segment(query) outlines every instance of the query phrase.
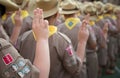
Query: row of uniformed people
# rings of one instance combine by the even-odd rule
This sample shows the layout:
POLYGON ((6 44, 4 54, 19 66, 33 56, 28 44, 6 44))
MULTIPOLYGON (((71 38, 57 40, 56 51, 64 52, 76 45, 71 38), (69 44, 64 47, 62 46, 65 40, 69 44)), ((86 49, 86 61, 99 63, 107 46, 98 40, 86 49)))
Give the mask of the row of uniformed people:
POLYGON ((14 11, 15 9, 17 10, 18 8, 16 7, 17 5, 13 3, 9 0, 0 0, 0 78, 47 78, 49 73, 50 60, 49 57, 48 39, 48 22, 45 22, 45 20, 43 20, 43 16, 41 19, 37 19, 38 15, 41 16, 43 15, 41 9, 35 9, 34 12, 33 25, 32 25, 34 33, 35 33, 37 38, 36 45, 36 50, 35 54, 36 54, 33 65, 28 59, 24 59, 18 52, 15 48, 14 45, 20 33, 20 31, 22 24, 22 19, 20 13, 20 11, 16 11, 16 13, 14 17, 15 23, 12 33, 12 36, 11 34, 10 39, 7 38, 5 34, 6 33, 2 27, 5 21, 2 20, 2 16, 5 12, 6 11, 14 11), (44 22, 39 23, 38 20, 42 20, 44 22), (43 55, 47 58, 42 57, 43 55), (40 73, 40 69, 41 71, 41 76, 40 73), (41 27, 38 26, 41 25, 41 27), (7 40, 4 40, 5 39, 7 40), (10 44, 11 43, 13 44, 10 44), (42 53, 43 52, 45 53, 42 53), (40 61, 42 62, 39 62, 40 61), (42 69, 43 68, 45 69, 42 69))
MULTIPOLYGON (((34 8, 32 11, 34 10, 34 15, 32 23, 29 19, 25 19, 28 17, 28 12, 25 10, 21 10, 14 12, 11 11, 13 11, 14 7, 15 9, 19 8, 13 3, 9 0, 0 0, 0 7, 2 13, 6 8, 7 12, 3 17, 4 19, 0 21, 2 21, 1 26, 6 26, 5 30, 10 39, 7 41, 1 39, 0 40, 1 47, 0 48, 1 55, 0 56, 1 60, 0 61, 0 70, 1 68, 0 77, 3 78, 14 78, 12 77, 19 78, 48 78, 48 74, 50 78, 71 78, 79 76, 80 71, 83 63, 83 59, 84 57, 86 44, 89 34, 87 26, 88 21, 86 18, 83 22, 80 28, 78 36, 79 38, 79 42, 76 54, 72 46, 71 40, 65 35, 57 31, 57 27, 54 26, 55 20, 57 19, 58 7, 58 1, 56 0, 49 0, 51 1, 42 0, 36 1, 37 4, 38 2, 39 7, 40 8, 36 7, 37 9, 34 8), (23 28, 23 26, 27 28, 27 26, 28 26, 30 22, 30 26, 34 28, 26 33, 27 29, 23 28), (36 67, 34 67, 29 61, 25 60, 25 59, 29 59, 36 67), (10 17, 6 14, 10 12, 13 12, 11 13, 10 17), (44 18, 48 20, 50 25, 48 28, 48 23, 44 18), (17 52, 14 47, 16 47, 17 48, 20 55, 17 52), (49 49, 48 50, 48 36, 49 38, 49 49), (50 5, 50 7, 46 7, 44 4, 50 5), (50 65, 50 74, 49 71, 49 63, 50 65), (9 41, 14 45, 11 45, 8 41, 9 41), (50 49, 50 56, 49 54, 49 50, 50 49), (37 67, 39 69, 38 71, 36 68, 37 67), (40 77, 39 74, 39 70, 40 70, 40 77), (22 33, 22 30, 26 30, 24 31, 22 33), (7 31, 10 30, 10 32, 7 31), (41 8, 43 9, 38 9, 41 8), (20 44, 19 42, 20 39, 20 44), (25 51, 24 53, 22 52, 25 51), (25 58, 24 60, 23 57, 25 58)), ((21 0, 14 0, 16 1, 20 1, 21 3, 21 0)), ((2 31, 1 34, 3 35, 2 31)), ((31 0, 32 1, 34 2, 35 1, 31 0)), ((3 38, 2 35, 1 38, 3 38)))
MULTIPOLYGON (((112 24, 111 20, 107 18, 107 19, 102 18, 104 13, 106 17, 107 16, 111 15, 110 14, 109 12, 104 12, 103 8, 98 7, 98 5, 102 7, 103 7, 103 4, 95 2, 96 7, 95 5, 94 7, 92 3, 84 3, 85 6, 83 7, 83 4, 78 4, 80 5, 76 6, 78 2, 73 1, 71 0, 67 0, 61 3, 61 6, 60 13, 64 15, 65 18, 62 17, 64 16, 60 16, 60 19, 57 19, 58 15, 58 2, 55 0, 50 0, 50 2, 42 1, 36 1, 31 0, 28 6, 28 2, 25 7, 29 6, 28 8, 29 14, 27 11, 27 9, 22 11, 21 12, 21 16, 23 19, 22 27, 20 31, 16 33, 22 33, 18 36, 20 36, 16 43, 16 37, 14 40, 14 27, 16 21, 15 20, 15 14, 13 14, 4 21, 4 27, 9 37, 13 37, 13 38, 11 38, 13 41, 13 43, 18 50, 21 55, 25 58, 30 59, 31 62, 33 62, 36 55, 35 56, 35 52, 36 40, 37 40, 36 35, 32 30, 30 30, 32 26, 32 20, 31 16, 33 16, 33 12, 32 11, 36 8, 42 8, 44 12, 44 18, 48 20, 49 22, 49 39, 50 59, 51 63, 50 68, 50 72, 49 77, 52 78, 73 78, 73 76, 76 78, 97 78, 98 74, 98 62, 99 64, 99 68, 105 66, 107 62, 107 52, 109 55, 109 63, 110 61, 109 67, 111 67, 114 61, 115 60, 110 60, 115 56, 111 57, 113 56, 110 57, 110 55, 114 55, 114 50, 116 50, 116 49, 111 47, 114 45, 110 45, 112 44, 116 45, 115 40, 116 42, 115 38, 113 41, 111 38, 111 42, 110 44, 109 38, 106 38, 109 36, 108 32, 109 33, 113 35, 118 33, 116 28, 114 24, 112 24), (81 38, 83 38, 86 36, 82 36, 78 39, 77 35, 79 31, 79 27, 82 27, 83 24, 81 22, 87 14, 89 15, 85 18, 89 21, 88 27, 89 31, 89 37, 87 43, 86 53, 85 56, 83 51, 79 52, 79 48, 78 47, 85 46, 86 44, 86 40, 82 42, 81 43, 81 38), (81 14, 78 14, 79 10, 79 7, 85 9, 83 9, 84 15, 82 14, 82 10, 80 10, 81 14), (81 61, 79 61, 78 58, 79 57, 83 61, 83 65, 81 67, 81 61), (110 52, 106 50, 112 49, 111 52, 110 52), (79 15, 80 19, 78 19, 77 15, 79 15), (109 48, 107 48, 107 44, 109 44, 109 48), (73 44, 73 48, 71 44, 71 42, 73 44), (74 54, 75 51, 78 52, 74 54), (53 25, 57 25, 57 27, 55 26, 53 25), (12 36, 12 32, 13 32, 13 36, 12 36), (31 15, 29 15, 30 12, 31 15), (76 55, 77 53, 77 57, 78 56, 77 58, 76 55), (54 5, 57 4, 56 6, 54 5), (90 19, 89 17, 90 14, 90 19), (65 36, 67 35, 68 37, 65 36), (68 39, 70 38, 71 40, 68 39)), ((18 0, 14 0, 20 5, 22 2, 18 0)), ((109 5, 106 4, 107 6, 105 11, 107 11, 109 5)), ((5 17, 7 15, 4 15, 4 19, 5 17)), ((118 14, 120 13, 117 10, 118 14)), ((81 48, 84 49, 83 47, 81 48)))

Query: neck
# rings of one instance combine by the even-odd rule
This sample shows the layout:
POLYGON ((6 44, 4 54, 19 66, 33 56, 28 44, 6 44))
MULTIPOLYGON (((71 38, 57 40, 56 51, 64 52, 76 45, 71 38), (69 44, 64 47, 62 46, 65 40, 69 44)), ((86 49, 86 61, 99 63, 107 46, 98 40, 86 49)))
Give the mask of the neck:
POLYGON ((64 15, 65 19, 72 18, 76 18, 77 17, 76 14, 72 14, 70 15, 64 15))

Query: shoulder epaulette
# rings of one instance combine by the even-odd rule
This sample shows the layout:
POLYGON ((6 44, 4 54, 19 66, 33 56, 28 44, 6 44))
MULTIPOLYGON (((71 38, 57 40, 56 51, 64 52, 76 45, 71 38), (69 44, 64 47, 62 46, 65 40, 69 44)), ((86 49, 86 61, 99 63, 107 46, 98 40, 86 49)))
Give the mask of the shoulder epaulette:
POLYGON ((71 40, 64 34, 60 32, 57 33, 64 38, 68 43, 71 43, 71 40))

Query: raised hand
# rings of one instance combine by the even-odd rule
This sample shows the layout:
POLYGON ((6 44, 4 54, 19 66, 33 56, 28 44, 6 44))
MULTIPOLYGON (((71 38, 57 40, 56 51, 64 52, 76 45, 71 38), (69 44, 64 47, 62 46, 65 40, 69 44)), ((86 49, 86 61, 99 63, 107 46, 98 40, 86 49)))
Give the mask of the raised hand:
POLYGON ((103 33, 105 40, 107 40, 108 32, 108 27, 109 25, 107 21, 104 25, 103 29, 103 33))
POLYGON ((103 31, 105 33, 109 32, 108 31, 108 28, 109 24, 107 22, 104 24, 103 31))
POLYGON ((15 12, 14 21, 15 19, 15 26, 17 26, 21 27, 23 22, 23 20, 21 16, 21 9, 19 9, 19 10, 15 12))
POLYGON ((32 29, 35 35, 36 39, 37 40, 44 39, 48 39, 49 32, 48 29, 48 21, 46 20, 44 20, 43 15, 43 10, 38 8, 34 10, 34 15, 33 20, 32 29))
POLYGON ((78 37, 80 42, 81 41, 85 41, 86 42, 88 40, 89 34, 88 28, 89 18, 90 15, 89 14, 87 15, 86 16, 82 22, 82 25, 80 27, 78 37))

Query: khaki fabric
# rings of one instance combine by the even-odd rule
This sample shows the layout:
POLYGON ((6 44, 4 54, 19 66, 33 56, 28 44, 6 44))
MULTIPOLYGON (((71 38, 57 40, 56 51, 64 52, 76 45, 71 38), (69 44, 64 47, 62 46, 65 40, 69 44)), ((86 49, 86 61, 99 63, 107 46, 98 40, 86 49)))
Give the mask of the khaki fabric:
MULTIPOLYGON (((50 56, 50 59, 51 63, 49 78, 74 78, 73 76, 77 75, 80 72, 81 68, 81 62, 80 60, 75 53, 72 47, 71 42, 68 37, 67 37, 61 33, 59 32, 54 33, 51 37, 50 35, 49 40, 50 56), (70 45, 70 49, 69 47, 70 45), (71 51, 68 51, 69 50, 71 51)), ((21 55, 25 58, 30 59, 33 63, 35 52, 35 45, 36 45, 34 37, 32 31, 29 31, 27 32, 22 36, 21 37, 18 41, 17 45, 18 49, 19 50, 21 55)))
POLYGON ((0 38, 2 38, 8 41, 9 41, 9 37, 5 31, 3 27, 4 26, 0 26, 0 38))
POLYGON ((77 48, 78 42, 78 36, 79 28, 81 24, 81 22, 79 22, 77 23, 76 24, 71 30, 67 27, 65 23, 60 24, 58 27, 58 31, 59 31, 65 34, 71 39, 73 46, 76 52, 77 48))
MULTIPOLYGON (((21 27, 20 35, 21 35, 25 32, 32 29, 32 17, 28 16, 23 19, 22 29, 21 27)), ((10 17, 5 21, 3 26, 5 30, 9 37, 11 36, 14 26, 15 26, 13 22, 11 17, 10 17)))
POLYGON ((3 78, 34 78, 32 77, 36 78, 39 78, 39 70, 34 66, 33 66, 29 60, 23 58, 12 45, 13 44, 11 44, 3 39, 0 38, 0 59, 1 57, 0 64, 0 71, 1 69, 0 73, 0 77, 3 78))
MULTIPOLYGON (((98 62, 100 66, 105 66, 107 63, 108 58, 107 54, 108 56, 107 49, 107 41, 105 41, 106 45, 106 47, 104 48, 98 48, 97 55, 98 53, 98 62)), ((106 21, 104 20, 106 19, 102 19, 96 22, 97 27, 98 25, 102 30, 106 21)))
MULTIPOLYGON (((69 27, 68 29, 65 23, 59 25, 58 27, 59 31, 65 34, 71 39, 73 46, 76 52, 78 43, 78 37, 79 27, 81 26, 81 22, 79 22, 77 23, 76 24, 70 31, 69 27)), ((92 52, 96 51, 95 50, 95 48, 93 48, 93 44, 96 44, 96 37, 93 29, 91 29, 93 28, 89 26, 89 29, 90 35, 88 39, 87 46, 87 51, 85 52, 89 52, 88 49, 90 50, 94 50, 92 52)), ((87 75, 86 71, 87 73, 86 64, 84 64, 82 67, 79 77, 82 78, 86 78, 87 76, 87 75)), ((87 63, 86 62, 86 56, 84 59, 84 63, 87 63)), ((65 22, 66 22, 66 21, 65 20, 65 22)))
POLYGON ((116 56, 118 51, 118 45, 119 43, 117 41, 118 36, 117 38, 118 34, 117 30, 118 32, 118 30, 116 22, 116 20, 112 18, 112 15, 108 15, 103 17, 107 20, 108 20, 110 32, 109 30, 108 35, 108 39, 109 41, 107 45, 108 45, 108 51, 107 49, 108 55, 108 64, 107 65, 108 69, 114 69, 115 65, 116 56))

